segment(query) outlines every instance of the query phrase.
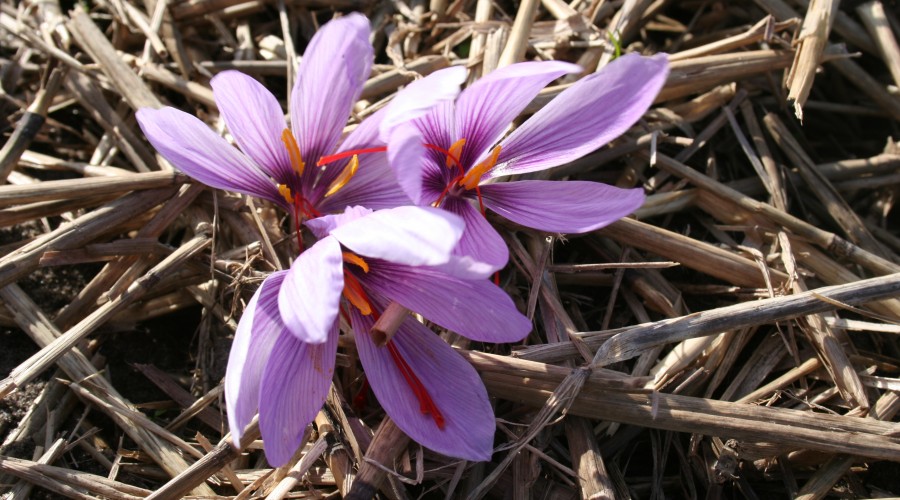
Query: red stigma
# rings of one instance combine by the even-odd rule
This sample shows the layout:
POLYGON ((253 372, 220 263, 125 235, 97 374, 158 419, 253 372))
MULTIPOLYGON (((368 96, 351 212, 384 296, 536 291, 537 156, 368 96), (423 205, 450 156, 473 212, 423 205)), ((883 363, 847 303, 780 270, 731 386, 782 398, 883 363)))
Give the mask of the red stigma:
POLYGON ((430 415, 439 429, 442 430, 445 428, 445 419, 424 386, 415 374, 412 369, 403 358, 394 344, 394 342, 390 342, 386 345, 395 364, 412 390, 419 402, 420 406, 420 412, 424 415, 430 415))

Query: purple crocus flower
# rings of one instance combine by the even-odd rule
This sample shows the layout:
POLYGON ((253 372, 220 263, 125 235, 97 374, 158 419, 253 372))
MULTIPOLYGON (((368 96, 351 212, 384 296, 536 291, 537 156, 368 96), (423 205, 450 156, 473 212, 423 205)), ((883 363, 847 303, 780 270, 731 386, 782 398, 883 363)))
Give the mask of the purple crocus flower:
POLYGON ((406 318, 396 335, 383 347, 378 347, 369 334, 376 317, 393 301, 420 314, 432 322, 478 341, 509 342, 521 340, 531 329, 530 321, 517 311, 510 297, 487 280, 464 280, 444 273, 435 267, 447 263, 462 233, 463 221, 448 212, 428 207, 407 206, 373 212, 360 207, 349 208, 342 214, 319 217, 305 223, 320 240, 301 254, 288 271, 274 273, 267 278, 250 301, 239 324, 228 363, 225 385, 229 424, 236 443, 258 408, 267 459, 276 467, 288 461, 300 443, 305 428, 322 406, 331 381, 337 346, 339 314, 346 315, 352 325, 359 356, 371 386, 386 412, 408 436, 439 453, 470 460, 487 460, 491 454, 495 424, 485 388, 474 369, 447 344, 411 316, 406 318))
MULTIPOLYGON (((370 32, 368 20, 362 14, 351 14, 323 25, 310 42, 301 61, 290 101, 291 129, 286 128, 283 112, 275 96, 252 77, 236 71, 224 71, 211 80, 215 101, 225 122, 241 151, 234 148, 196 117, 170 107, 159 109, 143 108, 136 113, 139 124, 151 143, 163 156, 188 175, 212 187, 248 194, 273 201, 303 220, 359 204, 375 209, 406 204, 409 200, 398 187, 384 154, 367 154, 360 157, 351 156, 319 167, 320 160, 334 152, 341 138, 343 128, 371 70, 373 51, 368 39, 370 32)), ((376 114, 363 122, 341 144, 342 150, 384 149, 378 137, 378 125, 383 114, 376 114)))
POLYGON ((460 67, 446 68, 412 84, 398 94, 381 124, 382 138, 388 143, 388 156, 403 188, 417 204, 439 206, 463 217, 467 228, 455 252, 497 270, 507 262, 508 248, 482 215, 485 207, 520 225, 550 232, 582 233, 603 227, 636 210, 645 200, 641 189, 622 189, 595 182, 526 180, 511 182, 492 182, 501 177, 539 171, 570 162, 602 146, 630 128, 650 106, 667 78, 668 66, 665 54, 647 58, 631 53, 616 60, 601 71, 579 80, 504 138, 510 122, 521 113, 543 87, 564 74, 583 71, 579 66, 559 61, 518 63, 499 69, 478 80, 455 97, 466 71, 460 67))

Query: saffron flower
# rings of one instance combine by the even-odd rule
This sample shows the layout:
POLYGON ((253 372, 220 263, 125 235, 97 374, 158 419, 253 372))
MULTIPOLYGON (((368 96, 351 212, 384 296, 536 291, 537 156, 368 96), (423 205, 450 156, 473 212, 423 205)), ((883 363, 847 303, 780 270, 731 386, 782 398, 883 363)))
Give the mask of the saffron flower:
POLYGON ((305 426, 313 419, 325 400, 334 369, 340 314, 351 322, 359 356, 373 391, 389 416, 409 437, 442 454, 470 460, 487 460, 491 454, 495 424, 485 388, 472 366, 424 325, 407 315, 396 335, 380 348, 369 334, 376 319, 392 301, 418 313, 432 322, 478 341, 509 342, 521 340, 531 329, 530 321, 517 311, 512 301, 500 288, 485 280, 464 280, 442 272, 436 267, 448 262, 464 228, 462 220, 448 212, 428 207, 407 206, 373 212, 361 207, 347 208, 343 214, 322 216, 305 222, 319 240, 300 255, 289 270, 271 274, 252 297, 240 321, 228 363, 225 386, 229 423, 235 443, 258 409, 267 460, 277 467, 287 462, 300 444, 305 426))
POLYGON ((387 144, 387 153, 401 186, 416 204, 438 206, 461 216, 467 224, 456 254, 471 257, 480 265, 497 270, 508 260, 508 248, 483 216, 485 207, 518 224, 544 231, 563 233, 582 233, 600 228, 636 210, 645 200, 641 189, 622 189, 596 182, 527 180, 494 183, 503 176, 536 172, 570 162, 594 150, 625 132, 647 111, 667 78, 668 66, 665 55, 647 57, 631 54, 617 59, 601 71, 580 79, 504 138, 511 121, 520 114, 544 86, 563 75, 583 71, 579 66, 559 61, 517 63, 491 72, 458 94, 458 88, 466 76, 464 67, 447 68, 414 82, 396 96, 380 126, 382 138, 387 144))
MULTIPOLYGON (((224 71, 211 80, 214 97, 222 117, 241 151, 234 148, 196 117, 170 107, 159 109, 143 108, 136 113, 139 124, 152 145, 166 158, 186 174, 210 186, 263 198, 280 205, 301 220, 341 210, 348 206, 362 204, 374 209, 398 206, 409 202, 396 182, 383 153, 352 156, 318 167, 320 159, 334 152, 341 138, 343 128, 370 72, 373 59, 368 20, 362 14, 351 14, 323 25, 310 42, 301 61, 290 98, 290 118, 292 129, 286 128, 283 112, 275 96, 252 77, 236 71, 224 71)), ((378 124, 383 114, 377 114, 366 120, 342 142, 342 149, 363 150, 384 145, 378 140, 378 124)))

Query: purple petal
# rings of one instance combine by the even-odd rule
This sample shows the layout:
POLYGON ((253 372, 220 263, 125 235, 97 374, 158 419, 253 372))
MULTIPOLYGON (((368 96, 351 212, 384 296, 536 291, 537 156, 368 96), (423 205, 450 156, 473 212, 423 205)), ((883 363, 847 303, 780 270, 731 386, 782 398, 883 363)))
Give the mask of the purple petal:
POLYGON ((335 238, 327 237, 322 239, 301 254, 293 264, 287 274, 278 297, 279 308, 283 321, 293 335, 303 342, 318 344, 326 341, 338 314, 340 299, 344 284, 342 255, 340 245, 335 238))
POLYGON ((583 71, 580 66, 560 61, 547 61, 545 62, 526 62, 515 64, 498 69, 479 79, 461 93, 456 103, 456 117, 457 137, 463 138, 467 141, 463 149, 462 163, 468 167, 475 165, 500 138, 509 125, 548 83, 567 73, 577 73, 583 71))
POLYGON ((372 389, 384 409, 398 427, 414 440, 430 449, 448 456, 474 461, 485 461, 491 458, 495 426, 494 415, 483 383, 472 366, 434 333, 411 318, 404 322, 391 342, 399 355, 421 383, 443 419, 443 429, 438 426, 434 416, 421 413, 420 403, 387 347, 376 347, 367 333, 373 325, 372 317, 363 317, 354 309, 351 315, 358 352, 372 389))
POLYGON ((286 124, 282 110, 275 96, 255 79, 238 71, 225 71, 215 76, 210 82, 218 108, 229 130, 242 151, 255 161, 268 175, 285 185, 294 175, 286 148, 281 139, 286 124))
POLYGON ((258 408, 261 381, 263 372, 276 339, 287 331, 281 320, 277 305, 277 297, 286 272, 280 271, 270 275, 257 290, 246 307, 237 328, 229 356, 225 379, 225 394, 229 425, 234 445, 238 446, 244 428, 250 423, 258 408))
POLYGON ((442 103, 451 102, 459 95, 460 88, 466 77, 466 69, 461 66, 452 66, 432 73, 424 78, 412 82, 399 92, 388 106, 387 114, 380 126, 382 138, 387 143, 387 137, 393 128, 401 124, 417 119, 426 115, 435 107, 442 103))
POLYGON ((304 223, 318 239, 326 238, 335 228, 370 214, 374 211, 363 206, 353 206, 344 208, 343 213, 322 216, 309 220, 304 223))
POLYGON ((490 209, 508 219, 524 226, 544 231, 564 233, 582 233, 603 227, 633 212, 643 204, 645 196, 641 189, 623 189, 597 182, 581 181, 517 181, 484 185, 480 187, 484 202, 490 209))
POLYGON ((375 260, 369 262, 370 270, 367 274, 356 274, 361 283, 378 294, 395 301, 438 325, 477 341, 503 343, 519 341, 531 331, 531 322, 517 310, 511 299, 503 290, 484 279, 466 280, 449 275, 436 268, 407 266, 375 260))
MULTIPOLYGON (((358 156, 359 164, 357 172, 344 187, 321 202, 318 209, 323 212, 338 212, 349 206, 361 205, 373 209, 391 208, 412 203, 409 198, 400 186, 388 160, 387 153, 366 153, 358 156)), ((379 127, 386 113, 386 107, 362 122, 357 128, 353 130, 339 148, 339 152, 385 146, 379 137, 379 127)), ((318 184, 322 186, 323 193, 331 183, 343 170, 349 160, 343 160, 327 166, 318 184)))
POLYGON ((290 334, 281 335, 274 345, 262 379, 262 392, 259 405, 260 429, 263 438, 267 460, 272 465, 277 467, 286 464, 301 444, 305 428, 313 420, 325 401, 333 375, 339 334, 337 321, 333 321, 325 342, 321 344, 310 344, 302 342, 290 334))
POLYGON ((317 173, 314 167, 319 158, 332 152, 338 142, 353 105, 360 95, 362 87, 370 73, 373 60, 373 50, 369 41, 370 27, 366 17, 356 12, 324 24, 309 43, 300 64, 295 84, 291 94, 291 123, 307 167, 304 173, 304 184, 312 185, 317 173))
POLYGON ((445 270, 457 276, 465 278, 480 277, 486 277, 503 268, 507 263, 509 257, 508 248, 504 240, 468 199, 456 197, 446 197, 442 208, 462 217, 465 223, 465 229, 459 243, 453 252, 456 257, 445 270))
POLYGON ((462 219, 444 210, 428 207, 403 206, 391 209, 380 210, 342 225, 331 231, 331 235, 343 245, 361 256, 383 259, 390 262, 415 266, 444 264, 448 261, 463 232, 464 224, 462 219))
POLYGON ((144 108, 138 110, 136 117, 144 133, 155 148, 176 167, 191 177, 211 187, 247 194, 271 200, 286 208, 285 200, 279 194, 275 183, 257 166, 247 157, 214 132, 205 124, 194 116, 170 107, 160 109, 144 108))
POLYGON ((572 161, 596 149, 625 132, 647 111, 665 82, 668 74, 668 65, 665 53, 651 57, 629 54, 615 60, 601 71, 585 77, 567 89, 503 140, 498 165, 488 173, 489 177, 526 173, 546 169, 572 161))
POLYGON ((425 164, 428 153, 419 130, 411 121, 395 125, 386 136, 387 153, 389 164, 400 187, 409 199, 416 204, 424 204, 429 200, 422 200, 422 186, 424 178, 425 164))

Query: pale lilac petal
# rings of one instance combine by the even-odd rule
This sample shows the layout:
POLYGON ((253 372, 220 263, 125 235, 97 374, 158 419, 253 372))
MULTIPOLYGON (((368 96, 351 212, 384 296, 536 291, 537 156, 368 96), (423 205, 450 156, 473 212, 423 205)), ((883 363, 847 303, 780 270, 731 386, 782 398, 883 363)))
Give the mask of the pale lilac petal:
POLYGON ((274 95, 260 83, 250 76, 237 71, 225 71, 215 76, 210 82, 219 111, 233 137, 243 152, 255 161, 268 175, 285 185, 294 175, 287 150, 281 138, 286 125, 282 109, 274 95))
MULTIPOLYGON (((326 213, 340 211, 349 206, 361 205, 373 209, 389 208, 411 204, 411 201, 400 186, 388 160, 387 154, 383 152, 358 154, 359 165, 356 173, 344 187, 319 203, 319 210, 326 213)), ((386 107, 364 120, 357 128, 352 131, 340 146, 339 152, 357 150, 385 146, 379 137, 379 127, 386 113, 386 107)), ((326 167, 319 182, 323 191, 340 175, 349 160, 342 160, 326 167)))
POLYGON ((444 210, 428 207, 403 206, 391 209, 380 210, 337 227, 329 233, 344 246, 363 257, 379 258, 391 262, 415 266, 444 264, 450 259, 450 255, 463 233, 464 223, 461 218, 444 210))
POLYGON ((503 140, 498 165, 488 173, 489 177, 526 173, 553 167, 572 161, 596 149, 625 132, 645 113, 656 97, 666 80, 669 66, 664 53, 651 57, 629 54, 617 59, 598 73, 587 76, 567 89, 503 140))
POLYGON ((500 138, 509 125, 547 84, 567 73, 577 73, 583 70, 579 65, 559 61, 546 61, 542 62, 526 62, 510 65, 496 70, 476 81, 462 92, 456 102, 456 136, 467 140, 462 153, 462 163, 469 168, 478 163, 489 150, 500 138))
POLYGON ((262 392, 259 406, 260 426, 267 461, 274 466, 281 466, 288 462, 301 444, 305 428, 313 420, 325 401, 333 376, 338 338, 338 323, 333 321, 324 343, 310 344, 302 342, 290 334, 281 335, 274 345, 262 379, 262 392))
POLYGON ((283 321, 293 335, 303 342, 315 344, 325 342, 338 314, 340 299, 344 284, 342 255, 340 245, 335 238, 327 237, 322 239, 301 254, 292 265, 285 278, 278 297, 279 308, 283 321))
POLYGON ((457 276, 466 278, 477 277, 486 277, 503 268, 507 263, 509 257, 508 248, 504 240, 469 200, 457 197, 447 197, 441 207, 462 217, 465 223, 465 229, 459 243, 453 253, 457 258, 453 260, 445 270, 457 276))
POLYGON ((443 418, 443 429, 438 426, 433 416, 422 413, 419 402, 391 355, 388 347, 376 347, 367 333, 373 324, 371 317, 363 317, 354 309, 351 315, 359 357, 371 387, 381 405, 397 426, 411 438, 427 448, 448 456, 473 461, 485 461, 491 458, 495 425, 493 412, 483 383, 472 366, 435 334, 411 318, 404 323, 391 341, 396 350, 422 384, 443 418))
POLYGON ((227 414, 233 442, 237 446, 245 428, 256 414, 259 402, 260 386, 263 372, 276 339, 287 331, 281 320, 277 304, 277 297, 286 272, 280 271, 270 275, 257 290, 246 307, 237 328, 229 356, 224 383, 227 414))
POLYGON ((307 167, 304 173, 304 185, 312 185, 316 175, 315 163, 322 156, 332 153, 337 144, 354 103, 358 99, 373 62, 373 49, 369 41, 370 27, 366 17, 356 12, 324 24, 309 43, 300 63, 295 84, 291 94, 291 123, 307 167))
POLYGON ((601 228, 633 212, 643 204, 645 196, 641 189, 624 189, 596 182, 582 181, 514 181, 481 186, 483 199, 488 208, 506 218, 521 225, 544 231, 563 233, 581 233, 601 228))
POLYGON ((409 199, 416 204, 427 204, 430 200, 422 200, 422 188, 428 152, 419 129, 411 122, 405 122, 395 126, 385 135, 387 146, 387 153, 389 164, 400 187, 409 199))
POLYGON ((467 280, 454 277, 434 268, 405 266, 378 260, 369 260, 369 273, 356 274, 362 284, 376 293, 395 301, 435 323, 473 340, 496 343, 516 342, 525 337, 531 330, 531 322, 517 310, 512 300, 502 289, 485 279, 467 280))
POLYGON ((136 117, 144 133, 155 148, 176 167, 191 177, 211 187, 243 193, 268 199, 285 207, 285 201, 279 194, 275 183, 257 166, 247 157, 214 132, 202 121, 191 115, 170 107, 160 109, 144 108, 138 110, 136 117))
POLYGON ((387 137, 396 126, 427 115, 434 107, 442 103, 451 102, 459 95, 460 88, 466 77, 466 69, 461 66, 452 66, 432 73, 424 78, 412 82, 399 92, 388 106, 387 114, 380 126, 382 141, 388 142, 387 137))
POLYGON ((304 223, 318 239, 326 238, 335 228, 370 214, 374 211, 366 207, 358 206, 353 206, 344 208, 342 213, 327 215, 319 217, 309 220, 304 223))

